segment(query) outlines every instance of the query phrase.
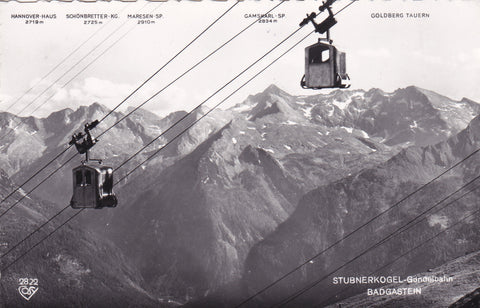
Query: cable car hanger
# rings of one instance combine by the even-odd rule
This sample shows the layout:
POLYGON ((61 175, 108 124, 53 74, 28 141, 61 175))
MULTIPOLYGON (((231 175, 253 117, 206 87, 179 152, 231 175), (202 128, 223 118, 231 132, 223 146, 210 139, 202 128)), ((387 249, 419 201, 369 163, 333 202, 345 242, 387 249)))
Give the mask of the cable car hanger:
POLYGON ((80 154, 86 154, 85 160, 81 163, 86 163, 90 160, 98 161, 101 165, 102 160, 98 159, 89 159, 89 151, 98 141, 98 139, 92 137, 90 131, 98 125, 100 121, 96 120, 91 123, 86 123, 84 127, 84 133, 80 132, 76 134, 72 135, 72 139, 70 140, 69 145, 74 145, 79 153, 80 154))
POLYGON ((314 20, 319 14, 312 12, 309 16, 307 13, 307 17, 301 22, 299 26, 302 27, 306 25, 310 21, 314 25, 315 31, 316 32, 322 34, 326 33, 327 31, 327 40, 331 42, 332 42, 329 38, 329 29, 334 26, 337 22, 332 11, 331 6, 333 4, 334 0, 327 0, 329 1, 323 3, 319 8, 321 14, 325 9, 329 11, 329 16, 323 21, 319 24, 314 20))
POLYGON ((93 159, 89 157, 89 151, 99 140, 92 137, 90 130, 94 129, 100 122, 96 120, 90 123, 86 123, 84 127, 84 131, 73 135, 68 145, 74 145, 80 154, 85 154, 85 160, 81 161, 81 165, 72 170, 73 184, 73 192, 70 204, 71 207, 77 209, 92 208, 99 209, 105 207, 116 207, 118 201, 113 191, 113 171, 112 167, 87 164, 91 161, 95 161, 102 165, 102 159, 93 159))
POLYGON ((335 0, 328 0, 319 7, 320 13, 311 12, 299 25, 301 28, 311 22, 317 33, 322 34, 326 33, 326 37, 320 37, 317 44, 306 47, 305 52, 305 73, 301 80, 301 84, 302 88, 307 89, 340 88, 346 88, 350 87, 349 77, 346 71, 346 57, 345 53, 340 51, 332 44, 333 42, 330 37, 330 28, 334 26, 337 22, 332 11, 331 6, 335 0), (330 13, 328 17, 320 23, 315 22, 316 17, 326 10, 330 13))

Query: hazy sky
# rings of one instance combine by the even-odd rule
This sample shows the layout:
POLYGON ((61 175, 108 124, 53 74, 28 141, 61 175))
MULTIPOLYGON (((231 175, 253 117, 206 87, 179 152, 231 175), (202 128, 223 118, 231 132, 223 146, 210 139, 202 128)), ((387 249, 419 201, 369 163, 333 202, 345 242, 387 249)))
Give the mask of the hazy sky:
MULTIPOLYGON (((125 2, 75 3, 58 2, 24 3, 10 2, 0 4, 1 23, 0 28, 0 109, 5 109, 32 86, 38 84, 35 88, 16 103, 10 111, 18 112, 30 104, 20 115, 29 115, 37 108, 36 115, 46 115, 55 110, 98 102, 113 107, 123 99, 217 17, 235 2, 211 1, 170 1, 166 3, 125 2), (102 20, 103 24, 85 25, 83 19, 66 19, 66 14, 119 14, 119 18, 102 20), (44 24, 25 24, 25 19, 14 19, 11 14, 56 14, 56 20, 44 20, 44 24), (135 20, 125 18, 127 14, 151 13, 163 15, 152 24, 137 25, 135 20), (40 79, 95 32, 95 35, 45 79, 39 83, 40 79), (95 57, 99 59, 74 78, 95 57), (125 33, 128 33, 109 50, 105 50, 125 33), (53 87, 37 98, 49 86, 56 81, 53 87), (79 61, 73 70, 68 70, 79 61)), ((426 88, 455 99, 467 97, 480 102, 480 1, 440 1, 360 0, 337 15, 338 24, 331 30, 334 43, 347 54, 347 69, 352 81, 352 88, 370 89, 374 87, 389 91, 410 85, 426 88), (402 13, 404 18, 371 18, 382 13, 402 13), (427 13, 429 18, 409 18, 406 13, 427 13)), ((286 15, 275 23, 256 24, 190 73, 171 86, 145 106, 162 115, 178 109, 190 110, 296 29, 306 13, 316 11, 321 1, 287 1, 272 13, 286 15)), ((253 1, 247 0, 237 5, 199 40, 148 83, 146 87, 127 102, 132 105, 138 105, 254 20, 245 14, 265 13, 279 1, 253 1)), ((318 36, 312 35, 228 101, 229 105, 236 103, 274 83, 291 94, 307 94, 326 93, 331 90, 304 90, 298 85, 304 69, 304 48, 316 42, 318 36)), ((309 24, 273 53, 211 100, 210 106, 229 94, 247 79, 313 29, 309 24)), ((332 10, 338 11, 351 1, 338 0, 332 10)))

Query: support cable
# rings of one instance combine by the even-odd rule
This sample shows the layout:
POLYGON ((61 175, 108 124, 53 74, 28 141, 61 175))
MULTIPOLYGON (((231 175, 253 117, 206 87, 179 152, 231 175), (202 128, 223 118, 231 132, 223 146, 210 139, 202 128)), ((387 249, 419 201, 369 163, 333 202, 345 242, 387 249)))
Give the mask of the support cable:
POLYGON ((255 293, 240 303, 239 305, 235 306, 237 308, 243 305, 257 296, 266 291, 278 283, 294 273, 312 261, 325 253, 341 243, 380 217, 386 214, 392 210, 397 207, 405 201, 425 188, 450 171, 457 167, 480 151, 480 148, 479 148, 473 152, 429 181, 413 191, 389 207, 385 210, 377 214, 353 230, 330 245, 326 248, 319 252, 288 272, 284 274, 280 277, 255 293))
MULTIPOLYGON (((115 108, 115 109, 119 108, 123 103, 135 93, 144 85, 157 74, 166 66, 202 35, 234 7, 240 2, 238 1, 228 9, 190 42, 165 64, 138 87, 128 96, 119 104, 115 108)), ((0 205, 2 203, 25 185, 57 159, 72 147, 71 145, 58 154, 44 166, 31 176, 19 186, 0 201, 0 205)), ((94 62, 102 55, 106 52, 104 52, 98 56, 86 67, 80 72, 76 75, 70 81, 74 79, 94 62)), ((24 196, 16 202, 4 212, 0 215, 0 219, 7 212, 26 196, 24 196)), ((129 33, 133 28, 133 27, 119 39, 110 46, 107 50, 114 46, 118 41, 129 33)), ((112 114, 113 110, 106 115, 102 118, 100 122, 104 120, 108 115, 112 114)), ((52 172, 55 173, 66 164, 63 163, 61 167, 52 172)), ((67 162, 72 160, 76 155, 76 154, 69 158, 67 162)), ((40 183, 41 184, 51 176, 49 176, 40 183)), ((36 189, 39 185, 35 186, 36 189)), ((34 189, 30 191, 32 193, 34 189)))
MULTIPOLYGON (((399 231, 399 233, 401 233, 409 229, 410 229, 421 222, 425 221, 428 218, 439 212, 449 206, 453 204, 454 204, 468 195, 479 189, 480 189, 480 185, 468 191, 461 195, 461 196, 450 202, 445 205, 429 215, 430 216, 425 216, 406 229, 399 231)), ((332 300, 338 295, 350 288, 350 286, 347 286, 333 295, 328 298, 317 305, 321 307, 325 304, 326 304, 331 300, 332 300)), ((409 250, 408 252, 402 255, 398 258, 389 263, 388 263, 368 274, 367 275, 367 276, 371 276, 376 273, 392 264, 401 257, 408 253, 412 251, 413 250, 409 250)), ((388 242, 389 239, 384 240, 388 242)))
MULTIPOLYGON (((298 291, 281 301, 278 305, 276 304, 270 307, 280 307, 285 305, 292 301, 314 287, 327 278, 336 272, 342 269, 355 261, 372 250, 378 247, 383 244, 391 238, 396 235, 406 230, 407 229, 401 230, 406 226, 410 224, 417 219, 418 219, 418 215, 413 219, 408 222, 401 227, 390 233, 389 235, 373 245, 370 246, 354 257, 340 266, 326 274, 312 283, 308 286, 298 291)), ((449 198, 472 183, 480 177, 480 175, 469 182, 458 189, 454 192, 449 194, 448 196, 437 202, 431 208, 435 207, 442 203, 449 198)), ((467 192, 471 193, 472 191, 467 192)))
MULTIPOLYGON (((7 112, 19 101, 27 94, 31 91, 37 86, 51 74, 60 66, 74 54, 79 50, 97 34, 109 24, 113 21, 112 20, 111 18, 107 23, 104 24, 99 28, 85 40, 65 57, 55 66, 47 73, 37 82, 33 85, 25 92, 19 97, 12 102, 4 111, 7 112)), ((125 10, 125 8, 129 5, 125 5, 119 12, 120 13, 125 10)))
MULTIPOLYGON (((247 81, 225 98, 194 122, 181 132, 175 136, 175 138, 171 140, 152 154, 140 164, 133 169, 124 177, 120 180, 113 184, 116 185, 136 170, 144 163, 152 158, 174 140, 179 137, 183 134, 190 128, 197 123, 215 109, 217 108, 247 84, 257 77, 286 54, 303 41, 314 32, 313 31, 307 35, 297 42, 291 47, 257 73, 247 81)), ((85 209, 81 209, 59 226, 52 231, 33 246, 28 249, 23 254, 16 258, 14 260, 1 270, 3 272, 9 268, 30 252, 32 250, 48 238, 67 223, 82 212, 85 209)), ((32 232, 32 234, 38 231, 40 227, 32 232)), ((61 212, 68 208, 68 206, 61 210, 61 212)), ((16 247, 19 247, 17 243, 16 247)), ((56 217, 59 213, 55 215, 56 217)), ((53 219, 51 217, 50 221, 53 219)), ((42 228, 45 224, 41 226, 42 228)), ((31 236, 30 234, 27 238, 31 236)))

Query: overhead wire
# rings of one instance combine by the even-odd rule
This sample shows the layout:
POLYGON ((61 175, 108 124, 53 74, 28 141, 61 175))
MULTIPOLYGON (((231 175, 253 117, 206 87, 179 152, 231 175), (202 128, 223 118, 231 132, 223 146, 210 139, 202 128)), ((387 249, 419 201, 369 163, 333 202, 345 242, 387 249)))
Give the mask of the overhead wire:
MULTIPOLYGON (((61 165, 56 171, 52 173, 46 178, 41 182, 38 184, 30 191, 22 197, 22 199, 32 192, 35 189, 39 186, 49 178, 57 171, 72 159, 76 156, 72 156, 72 157, 61 165)), ((67 208, 70 206, 68 206, 64 208, 58 213, 53 217, 51 218, 45 223, 41 226, 35 230, 28 236, 26 237, 28 238, 30 237, 35 233, 42 227, 59 215, 62 212, 67 208)), ((25 241, 25 239, 16 245, 15 244, 15 249, 19 245, 25 241)), ((11 206, 7 211, 14 207, 18 202, 17 203, 11 206)), ((273 10, 275 8, 279 6, 280 5, 276 5, 274 8, 269 11, 269 12, 273 10)), ((288 38, 292 36, 293 34, 297 32, 296 30, 292 35, 288 36, 288 38)), ((0 217, 4 215, 7 212, 4 212, 0 217)), ((12 251, 14 249, 11 249, 8 253, 12 251)), ((262 18, 258 18, 257 21, 260 19, 262 18)), ((225 44, 221 46, 224 47, 222 46, 227 45, 225 44)), ((286 39, 285 40, 281 42, 283 43, 286 39)), ((282 0, 282 2, 280 4, 284 2, 282 0)), ((277 46, 280 45, 279 43, 277 46)), ((139 153, 137 152, 138 153, 134 155, 136 155, 139 153)), ((258 59, 257 63, 259 61, 258 59)), ((219 49, 218 47, 217 50, 219 49)))
MULTIPOLYGON (((352 263, 372 250, 385 243, 390 239, 408 229, 402 229, 409 225, 420 217, 423 213, 416 216, 411 220, 399 228, 392 232, 386 237, 365 249, 360 253, 353 258, 334 269, 312 283, 284 299, 278 304, 275 304, 270 307, 281 307, 289 303, 300 296, 320 283, 336 272, 342 269, 348 265, 352 263)), ((463 185, 458 189, 441 200, 435 203, 431 208, 432 209, 439 205, 452 196, 468 186, 480 178, 480 175, 463 185)), ((472 192, 470 190, 467 194, 472 192)))
POLYGON ((291 270, 281 276, 269 284, 253 294, 236 306, 236 308, 240 307, 257 296, 266 291, 281 281, 285 279, 289 276, 302 268, 309 263, 341 243, 380 217, 388 213, 392 210, 417 193, 440 178, 447 173, 457 167, 480 151, 480 147, 466 157, 461 160, 450 167, 426 183, 422 185, 386 209, 377 214, 336 241, 328 246, 328 247, 319 252, 291 270))
POLYGON ((480 209, 478 209, 466 215, 461 219, 452 225, 449 226, 444 229, 435 235, 422 242, 404 253, 396 257, 396 258, 384 265, 380 268, 371 273, 371 275, 390 266, 395 263, 402 258, 431 241, 450 230, 459 225, 463 222, 468 220, 470 218, 480 213, 480 209))
MULTIPOLYGON (((349 3, 346 7, 352 4, 354 2, 350 2, 352 3, 349 3)), ((472 156, 475 152, 471 154, 472 156)), ((448 169, 445 173, 449 171, 448 169)), ((343 10, 344 8, 343 9, 339 11, 339 12, 343 10)), ((442 173, 440 176, 443 175, 442 173)), ((428 184, 429 183, 425 184, 428 185, 428 184)), ((467 157, 468 158, 471 156, 467 157)), ((479 148, 478 150, 480 150, 479 148)))
POLYGON ((43 239, 32 246, 22 254, 7 265, 1 269, 0 273, 6 272, 5 271, 25 256, 32 250, 42 243, 45 239, 49 238, 52 235, 58 230, 69 222, 77 216, 84 210, 82 209, 70 217, 60 225, 52 230, 48 235, 43 238, 43 239))
POLYGON ((128 113, 114 123, 100 134, 97 136, 100 137, 106 133, 119 123, 142 107, 169 87, 174 83, 180 79, 198 66, 218 51, 224 47, 240 35, 251 27, 261 19, 284 3, 287 0, 280 0, 280 2, 268 11, 260 16, 260 17, 256 19, 246 27, 244 28, 207 55, 195 64, 178 76, 172 81, 165 86, 154 94, 144 102, 137 106, 128 113))
MULTIPOLYGON (((269 289, 279 282, 298 270, 307 264, 313 259, 317 257, 317 256, 314 257, 306 261, 297 267, 283 275, 279 278, 273 282, 263 288, 247 298, 236 306, 234 307, 237 308, 243 306, 243 305, 262 293, 269 289)), ((358 0, 352 0, 352 1, 343 7, 332 16, 335 16, 347 8, 351 5, 358 0)), ((350 234, 343 238, 337 242, 337 244, 339 243, 348 237, 352 235, 350 234)), ((479 151, 480 151, 480 148, 473 153, 467 157, 467 159, 475 154, 479 151)), ((326 251, 331 248, 327 248, 326 250, 321 252, 322 253, 326 252, 326 251)), ((364 227, 364 225, 363 224, 360 228, 360 229, 364 227)), ((400 200, 401 203, 405 200, 400 200)), ((404 199, 406 199, 410 196, 408 196, 404 199)), ((440 176, 443 175, 442 173, 440 176)))
MULTIPOLYGON (((42 172, 44 170, 52 163, 70 149, 71 145, 63 150, 59 153, 45 165, 41 168, 38 170, 25 181, 20 185, 18 186, 1 200, 0 203, 1 204, 14 194, 17 192, 25 185, 36 176, 42 172)), ((4 214, 3 212, 1 215, 0 213, 0 219, 4 214)))
MULTIPOLYGON (((255 61, 229 81, 217 90, 206 99, 194 108, 179 119, 171 126, 149 142, 128 159, 121 164, 115 169, 119 169, 157 140, 162 136, 172 129, 183 120, 192 114, 196 110, 200 108, 208 101, 226 87, 242 75, 248 70, 254 66, 268 55, 286 41, 298 32, 302 28, 298 28, 298 29, 294 31, 273 47, 266 53, 255 61)), ((204 117, 200 117, 201 120, 204 117)))
MULTIPOLYGON (((427 185, 437 179, 444 174, 460 164, 461 163, 472 156, 477 153, 480 149, 479 149, 474 152, 461 161, 444 172, 433 180, 426 184, 421 187, 423 187, 427 185)), ((127 174, 127 176, 137 169, 140 165, 127 174)), ((47 237, 49 236, 59 229, 56 229, 50 233, 47 237)), ((74 217, 80 213, 80 211, 71 218, 67 221, 67 222, 74 217)), ((418 189, 418 190, 414 192, 415 193, 419 191, 421 189, 418 189)), ((399 202, 401 202, 406 199, 403 199, 399 202)), ((159 151, 155 152, 156 153, 160 152, 159 151)), ((34 246, 35 248, 38 244, 34 246)), ((153 157, 153 155, 149 156, 152 157, 153 157)), ((413 192, 411 195, 408 196, 412 196, 413 192)), ((63 226, 66 222, 65 223, 61 225, 63 226)), ((175 136, 178 137, 179 135, 175 136)), ((348 4, 351 5, 351 4, 352 3, 348 4)), ((196 120, 195 124, 197 122, 196 120)), ((242 302, 241 306, 243 304, 242 302)), ((190 125, 189 128, 191 127, 190 125)), ((186 131, 185 129, 184 132, 186 131)))
MULTIPOLYGON (((206 28, 199 34, 190 42, 169 60, 160 68, 148 78, 132 92, 111 110, 99 120, 99 123, 106 119, 110 115, 115 111, 132 96, 136 93, 147 83, 153 78, 161 71, 171 62, 177 57, 200 37, 218 21, 224 16, 240 2, 236 1, 233 5, 226 10, 222 15, 217 18, 206 28)), ((110 127, 107 131, 137 110, 138 108, 134 109, 120 120, 110 127)), ((74 76, 68 83, 63 86, 61 88, 65 87, 67 84, 74 79, 90 66, 89 64, 88 66, 74 76)), ((122 36, 122 38, 136 27, 134 24, 129 31, 122 36)), ((33 112, 37 111, 37 110, 43 106, 43 104, 35 108, 33 112)), ((93 62, 94 62, 105 53, 101 53, 93 62)), ((45 103, 55 95, 55 93, 44 102, 45 103)), ((109 47, 112 48, 120 39, 109 47)), ((96 137, 99 138, 103 133, 96 137)))
MULTIPOLYGON (((28 90, 21 96, 10 105, 6 110, 7 111, 18 101, 38 84, 51 74, 55 70, 83 46, 100 31, 109 24, 112 20, 106 23, 96 31, 81 44, 76 48, 54 67, 45 75, 41 79, 38 83, 33 86, 28 90)), ((39 174, 44 170, 52 163, 60 157, 69 150, 71 146, 69 146, 56 155, 56 156, 32 175, 28 179, 18 186, 0 201, 0 205, 1 204, 18 191, 31 180, 39 174)), ((81 73, 100 57, 97 57, 79 73, 81 73)), ((102 54, 106 52, 116 44, 120 40, 118 40, 105 50, 102 54)), ((119 30, 126 23, 124 23, 116 29, 119 30)), ((25 121, 24 120, 13 129, 14 130, 25 121)), ((90 53, 96 48, 104 42, 103 41, 93 49, 90 53)), ((122 10, 119 11, 119 13, 123 11, 127 6, 124 6, 122 10)), ((0 216, 1 217, 6 213, 1 213, 0 216)), ((76 74, 74 78, 78 76, 80 74, 76 74)), ((123 38, 127 33, 120 37, 123 38)), ((115 32, 114 30, 109 37, 115 32)), ((76 64, 69 69, 71 70, 76 64)), ((147 5, 145 5, 140 9, 142 9, 147 5)), ((5 136, 8 136, 8 132, 5 136)), ((24 110, 23 108, 21 112, 24 110)))
MULTIPOLYGON (((92 49, 81 58, 59 77, 39 94, 19 111, 14 116, 18 116, 29 107, 38 99, 49 90, 59 81, 69 73, 96 50, 105 42, 109 39, 123 27, 130 20, 127 20, 114 30, 92 49)), ((131 27, 131 28, 112 44, 91 61, 81 70, 60 87, 61 90, 68 85, 72 81, 82 73, 122 39, 130 32, 131 32, 135 26, 131 27)), ((0 136, 0 140, 9 136, 13 132, 29 118, 23 117, 16 126, 5 134, 0 136)), ((54 90, 54 93, 46 99, 31 112, 31 115, 40 108, 44 106, 47 102, 57 94, 54 90)), ((160 3, 154 11, 163 3, 160 3)), ((141 8, 143 9, 148 3, 141 8)))
POLYGON ((351 0, 351 2, 350 3, 346 5, 334 14, 334 16, 338 14, 347 8, 355 2, 360 0, 351 0))
MULTIPOLYGON (((459 188, 449 195, 437 202, 432 206, 423 211, 419 214, 416 215, 416 217, 408 222, 395 232, 387 237, 377 244, 378 247, 395 236, 404 232, 412 228, 421 222, 425 220, 427 216, 425 216, 427 214, 453 196, 472 184, 480 178, 480 175, 475 177, 471 180, 459 188), (423 219, 418 219, 423 216, 423 219)), ((469 194, 480 188, 479 186, 469 191, 468 191, 452 201, 447 203, 443 206, 437 209, 434 213, 436 213, 455 203, 469 194)))
MULTIPOLYGON (((0 201, 0 205, 4 202, 18 191, 35 177, 39 174, 60 157, 70 149, 72 145, 70 145, 59 153, 52 159, 38 170, 20 185, 18 186, 0 201)), ((63 86, 65 86, 79 75, 115 45, 128 34, 133 30, 133 26, 131 29, 126 32, 121 36, 112 44, 108 47, 72 78, 63 86)), ((23 196, 5 211, 0 214, 0 218, 3 216, 11 209, 28 195, 28 193, 23 196)), ((54 94, 47 99, 44 103, 35 109, 32 113, 39 109, 38 108, 42 106, 51 98, 56 94, 54 94)), ((111 34, 120 29, 126 23, 124 23, 113 32, 111 34)), ((16 126, 13 131, 20 125, 25 121, 22 119, 21 123, 16 126)), ((50 176, 41 182, 41 184, 47 180, 50 176)), ((100 43, 97 47, 102 44, 105 40, 100 43)), ((144 5, 140 10, 144 8, 147 5, 144 5)), ((158 9, 158 5, 155 10, 158 9)), ((67 161, 69 161, 74 158, 72 158, 67 161)), ((38 184, 35 188, 39 186, 38 184)), ((7 134, 5 137, 9 135, 7 134)), ((30 191, 33 192, 33 190, 30 191)))
MULTIPOLYGON (((303 41, 314 32, 312 31, 307 35, 297 42, 278 57, 249 79, 225 98, 218 103, 207 112, 200 117, 195 121, 189 125, 167 143, 157 150, 138 165, 130 171, 122 178, 113 185, 116 185, 139 168, 144 163, 151 159, 163 149, 176 139, 178 138, 194 125, 204 118, 210 113, 217 108, 242 88, 258 76, 275 63, 286 54, 303 41)), ((75 217, 81 213, 85 209, 80 209, 72 216, 66 221, 52 231, 33 246, 28 249, 23 254, 16 258, 10 263, 6 267, 2 268, 1 272, 3 272, 17 262, 42 242, 44 241, 57 231, 59 229, 75 217)), ((34 230, 32 234, 37 232, 40 228, 37 228, 38 230, 34 230)), ((63 211, 70 206, 66 206, 62 211, 63 211)), ((134 154, 135 155, 139 154, 138 153, 134 154)), ((50 221, 54 219, 52 218, 50 221)))
MULTIPOLYGON (((96 137, 99 138, 107 132, 126 118, 135 112, 171 85, 192 70, 230 42, 244 32, 259 20, 282 4, 283 4, 284 0, 281 0, 281 2, 250 24, 245 28, 236 34, 190 68, 176 78, 166 86, 157 92, 147 100, 135 108, 96 137)), ((19 200, 18 200, 4 212, 0 214, 0 218, 4 215, 15 206, 29 194, 32 192, 42 184, 68 162, 72 160, 76 155, 76 154, 68 159, 66 163, 59 167, 51 174, 43 180, 38 184, 19 200)), ((161 134, 163 135, 173 127, 179 123, 190 114, 187 113, 161 134)), ((156 72, 149 78, 138 88, 134 92, 138 91, 141 86, 142 86, 157 74, 161 69, 156 72)), ((119 104, 115 108, 115 109, 119 108, 127 99, 133 95, 133 93, 130 95, 119 104)), ((107 115, 102 118, 99 122, 103 121, 106 117, 113 113, 111 110, 107 115)), ((187 48, 184 48, 178 53, 174 57, 174 58, 184 50, 187 48)), ((226 14, 225 13, 217 19, 214 23, 226 14)), ((161 67, 164 68, 167 64, 171 62, 171 60, 161 67)), ((236 2, 227 12, 235 6, 238 2, 236 2)), ((214 24, 212 24, 207 28, 209 28, 214 24)), ((204 30, 200 35, 204 33, 204 30)), ((199 37, 197 37, 193 40, 195 40, 199 37)), ((192 41, 189 45, 191 45, 192 41)), ((150 145, 151 143, 147 144, 150 145)))
MULTIPOLYGON (((64 149, 46 164, 32 175, 19 186, 0 201, 0 205, 1 204, 21 189, 25 185, 29 182, 65 153, 73 146, 70 145, 64 149)), ((55 170, 43 180, 27 193, 25 194, 19 199, 15 202, 6 210, 0 214, 0 218, 2 217, 14 207, 22 200, 26 197, 49 178, 64 166, 76 156, 76 153, 68 159, 68 160, 55 170)), ((134 28, 132 28, 113 43, 109 48, 113 47, 116 43, 129 33, 134 28)), ((88 67, 84 68, 85 69, 88 67)))
POLYGON ((161 71, 191 45, 207 31, 223 17, 238 4, 241 2, 236 0, 235 3, 230 7, 221 15, 217 18, 208 26, 186 45, 164 64, 153 74, 148 78, 129 95, 124 99, 105 115, 98 121, 101 122, 104 120, 116 110, 127 100, 141 88, 161 71))
POLYGON ((53 216, 50 218, 45 222, 34 230, 34 231, 30 233, 24 238, 16 244, 14 245, 8 250, 4 253, 0 255, 0 259, 4 257, 10 253, 30 238, 37 232, 61 214, 68 208, 71 207, 68 205, 62 209, 53 216))
MULTIPOLYGON (((120 107, 124 102, 134 94, 143 86, 179 55, 188 47, 192 44, 202 35, 216 23, 240 2, 238 0, 230 7, 220 16, 213 21, 213 22, 177 53, 158 70, 145 81, 138 87, 119 104, 114 108, 116 109, 120 107)), ((48 167, 52 163, 71 148, 74 145, 69 145, 68 147, 58 154, 44 166, 31 176, 18 187, 0 201, 0 205, 1 204, 34 178, 36 176, 48 167)), ((54 171, 48 177, 43 180, 19 200, 16 201, 16 202, 0 215, 0 219, 3 216, 24 198, 32 192, 42 184, 55 173, 62 168, 65 164, 73 159, 77 154, 71 156, 68 160, 54 171)), ((109 47, 111 48, 122 38, 130 32, 133 28, 133 27, 113 44, 109 47)), ((99 122, 105 120, 105 118, 113 113, 113 110, 103 117, 99 122)), ((75 79, 83 70, 74 77, 75 79)), ((278 5, 271 10, 269 12, 276 8, 278 5)), ((91 63, 89 64, 93 63, 96 59, 91 63)))
MULTIPOLYGON (((110 19, 109 21, 104 24, 79 45, 75 48, 65 57, 56 65, 47 72, 44 76, 40 78, 40 80, 33 85, 20 96, 11 103, 4 111, 7 112, 19 101, 27 94, 31 91, 43 81, 51 74, 74 54, 79 50, 87 43, 98 33, 111 23, 113 19, 110 19)), ((116 14, 118 14, 124 11, 128 4, 127 4, 116 14)))
POLYGON ((75 158, 75 154, 74 156, 72 156, 58 167, 46 177, 27 192, 23 194, 22 195, 22 196, 11 205, 3 212, 0 214, 0 218, 2 217, 11 210, 24 199, 40 186, 49 179, 57 172, 66 165, 74 158, 75 158))
MULTIPOLYGON (((212 26, 222 17, 227 13, 235 6, 240 2, 237 2, 227 10, 196 37, 185 47, 180 51, 164 65, 163 65, 161 69, 157 70, 152 76, 139 87, 133 92, 135 92, 139 90, 141 86, 142 86, 156 74, 176 57, 196 40, 212 26)), ((66 210, 69 206, 67 206, 59 212, 48 220, 43 224, 37 228, 21 241, 15 245, 13 247, 0 257, 1 258, 8 254, 38 231, 61 213, 66 210)), ((0 215, 0 219, 4 215, 29 194, 32 192, 52 176, 55 173, 51 173, 48 177, 44 179, 28 192, 25 194, 5 211, 0 215)), ((59 169, 65 165, 73 159, 77 155, 74 155, 69 159, 65 162, 62 165, 59 169)), ((63 154, 67 149, 60 154, 63 154)), ((120 106, 118 104, 117 108, 120 106)), ((102 120, 106 118, 105 116, 102 120)))
MULTIPOLYGON (((454 204, 468 195, 480 189, 480 185, 466 192, 459 197, 452 201, 448 203, 434 212, 428 215, 429 216, 424 216, 422 219, 417 221, 413 224, 408 227, 408 228, 401 230, 398 231, 397 235, 406 231, 412 228, 416 225, 426 220, 451 205, 454 204)), ((350 286, 348 286, 334 294, 317 305, 315 306, 322 306, 322 305, 327 303, 331 300, 332 300, 338 295, 349 289, 350 286)), ((387 264, 366 275, 370 276, 392 264, 393 263, 387 263, 387 264)), ((393 237, 390 237, 383 240, 378 244, 382 243, 382 244, 392 238, 393 237)))
MULTIPOLYGON (((349 4, 350 5, 354 2, 352 2, 349 4)), ((349 5, 347 5, 347 6, 348 6, 349 5)), ((343 9, 342 8, 342 10, 343 10, 343 9)), ((138 169, 138 166, 137 167, 138 169)), ((135 169, 136 171, 136 168, 135 169)), ((447 169, 447 171, 448 171, 448 170, 447 169)), ((129 172, 129 174, 130 174, 130 173, 129 172)), ((443 175, 443 174, 442 173, 442 175, 443 175)), ((428 186, 428 183, 427 184, 428 186)))
MULTIPOLYGON (((105 131, 96 137, 98 138, 118 124, 123 120, 132 114, 156 96, 162 91, 192 70, 202 62, 232 41, 234 39, 249 28, 254 24, 264 17, 264 16, 283 4, 284 0, 280 0, 282 1, 264 14, 251 23, 245 28, 217 48, 206 57, 204 58, 196 64, 176 78, 175 80, 165 87, 160 91, 159 91, 147 101, 133 109, 133 110, 116 122, 105 131)), ((74 154, 69 160, 73 159, 75 156, 74 154)), ((214 23, 220 19, 224 14, 214 22, 214 23)), ((101 120, 103 121, 106 117, 105 115, 101 120)), ((120 107, 120 103, 116 108, 120 107)), ((54 173, 59 170, 58 169, 54 171, 54 173)), ((126 99, 121 102, 124 103, 126 99)), ((109 116, 112 112, 108 113, 109 116)), ((214 24, 212 24, 208 27, 210 27, 214 24)), ((234 7, 232 6, 229 10, 234 7)), ((3 199, 0 204, 4 201, 3 199)), ((174 56, 175 58, 178 54, 174 56)), ((155 74, 159 73, 157 71, 155 74)), ((149 80, 152 78, 150 76, 149 80)), ((194 42, 192 41, 190 44, 194 42)), ((197 38, 193 39, 196 40, 197 38)))
MULTIPOLYGON (((399 260, 412 252, 417 249, 421 247, 427 243, 457 226, 461 223, 468 220, 470 218, 480 213, 480 209, 478 209, 465 216, 454 224, 449 226, 430 238, 416 246, 404 253, 400 255, 376 271, 382 270, 383 269, 393 264, 399 260)), ((374 271, 372 274, 375 273, 374 271)))
MULTIPOLYGON (((284 274, 252 295, 247 298, 234 307, 237 308, 242 306, 264 292, 271 288, 275 285, 289 276, 299 270, 312 261, 342 242, 350 237, 354 234, 368 225, 375 220, 389 212, 420 191, 432 183, 476 154, 480 151, 480 147, 466 157, 452 166, 447 169, 443 172, 428 182, 422 185, 418 188, 403 198, 398 201, 393 205, 386 210, 381 212, 341 238, 323 250, 307 260, 302 263, 290 271, 284 274)), ((348 4, 338 11, 334 16, 338 14, 358 0, 353 0, 348 4)))

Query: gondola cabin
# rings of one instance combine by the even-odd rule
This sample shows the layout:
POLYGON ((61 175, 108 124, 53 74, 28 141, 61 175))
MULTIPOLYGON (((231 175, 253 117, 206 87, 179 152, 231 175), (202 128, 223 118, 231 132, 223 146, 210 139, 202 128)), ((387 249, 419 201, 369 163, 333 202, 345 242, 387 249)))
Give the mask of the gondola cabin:
POLYGON ((117 199, 113 192, 113 168, 105 166, 83 164, 73 169, 73 194, 70 204, 72 208, 92 208, 115 207, 117 204, 117 199))
POLYGON ((346 72, 346 58, 345 53, 340 51, 333 45, 326 43, 319 42, 305 48, 305 74, 301 81, 301 87, 311 89, 334 88, 346 88, 350 86, 348 74, 346 72))

